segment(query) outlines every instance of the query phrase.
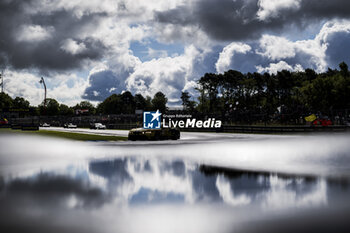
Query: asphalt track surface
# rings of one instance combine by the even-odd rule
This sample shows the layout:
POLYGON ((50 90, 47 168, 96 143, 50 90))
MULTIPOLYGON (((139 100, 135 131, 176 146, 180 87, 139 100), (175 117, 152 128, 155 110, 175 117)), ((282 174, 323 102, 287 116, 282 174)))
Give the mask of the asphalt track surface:
MULTIPOLYGON (((205 132, 181 132, 180 140, 174 141, 168 140, 155 142, 158 144, 180 144, 188 142, 194 143, 203 141, 207 142, 214 141, 238 140, 247 139, 245 140, 254 139, 254 140, 261 139, 275 138, 288 137, 295 137, 295 135, 269 135, 245 134, 221 133, 209 132, 211 133, 205 132)), ((45 128, 41 127, 40 130, 48 130, 65 132, 76 133, 91 134, 95 135, 114 136, 122 136, 127 137, 129 130, 113 130, 109 129, 103 130, 90 129, 82 128, 70 129, 59 127, 51 127, 45 128)))
MULTIPOLYGON (((350 232, 348 217, 350 213, 350 134, 267 135, 212 133, 181 132, 181 140, 148 141, 81 141, 27 134, 0 134, 0 232, 74 232, 95 233, 130 232, 175 233, 179 232, 206 233, 216 232, 221 233, 239 232, 246 233, 285 232, 350 232)), ((68 129, 51 127, 40 130, 48 130, 115 136, 127 136, 128 130, 108 130, 68 129)))
MULTIPOLYGON (((132 156, 137 155, 149 157, 170 157, 175 159, 186 160, 232 169, 246 170, 258 172, 266 172, 284 174, 320 176, 350 179, 350 135, 349 133, 327 134, 306 134, 281 135, 259 134, 210 133, 202 132, 181 132, 180 140, 141 141, 107 141, 85 142, 92 150, 102 150, 105 158, 118 156, 132 156)), ((40 129, 43 130, 49 130, 113 136, 128 136, 128 130, 99 130, 78 128, 74 129, 69 129, 54 127, 40 129)))
MULTIPOLYGON (((62 158, 69 161, 74 153, 74 158, 92 159, 112 159, 118 157, 131 157, 136 156, 158 158, 169 158, 207 164, 232 169, 287 174, 345 178, 350 180, 350 133, 330 134, 278 135, 239 134, 221 133, 181 132, 180 140, 142 141, 92 141, 82 142, 50 137, 26 135, 0 135, 0 144, 1 150, 0 165, 8 171, 9 167, 4 162, 8 161, 12 164, 18 164, 22 159, 26 160, 32 157, 34 161, 46 160, 49 156, 56 158, 62 158)), ((129 130, 98 130, 77 128, 73 129, 52 127, 39 129, 67 132, 114 136, 127 136, 129 130)))

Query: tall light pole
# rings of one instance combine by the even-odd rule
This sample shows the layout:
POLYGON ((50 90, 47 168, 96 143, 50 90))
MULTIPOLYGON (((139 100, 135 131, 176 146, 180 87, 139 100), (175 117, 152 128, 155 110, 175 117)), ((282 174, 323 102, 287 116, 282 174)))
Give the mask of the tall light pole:
POLYGON ((1 92, 2 94, 4 91, 4 79, 3 70, 0 74, 0 78, 1 92))
POLYGON ((44 109, 46 106, 46 99, 47 91, 45 82, 43 77, 42 76, 39 82, 40 83, 44 85, 45 94, 44 99, 44 109))

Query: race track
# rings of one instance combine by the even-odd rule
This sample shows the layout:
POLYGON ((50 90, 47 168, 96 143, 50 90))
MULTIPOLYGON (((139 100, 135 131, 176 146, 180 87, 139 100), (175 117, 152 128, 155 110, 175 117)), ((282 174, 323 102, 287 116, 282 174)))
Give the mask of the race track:
MULTIPOLYGON (((182 132, 180 140, 152 141, 78 141, 26 134, 0 134, 0 229, 4 232, 82 232, 95 233, 130 232, 175 233, 180 232, 203 233, 217 232, 221 233, 240 232, 250 233, 273 232, 333 232, 328 229, 337 229, 337 232, 349 232, 350 225, 347 217, 350 213, 350 134, 300 135, 265 135, 182 132)), ((105 130, 44 128, 43 130, 51 130, 106 135, 127 136, 128 130, 105 130)))
MULTIPOLYGON (((222 133, 218 133, 212 132, 214 133, 200 132, 181 132, 181 136, 177 143, 173 141, 172 143, 180 144, 188 141, 192 142, 209 141, 235 140, 242 139, 265 139, 270 138, 291 137, 296 137, 292 135, 262 135, 242 134, 222 133)), ((93 134, 97 135, 116 136, 123 136, 127 138, 129 130, 110 130, 112 129, 101 130, 82 128, 70 129, 59 127, 49 127, 45 128, 41 127, 40 130, 47 130, 76 133, 93 134)), ((169 141, 159 141, 158 144, 166 143, 165 144, 169 143, 169 141)))

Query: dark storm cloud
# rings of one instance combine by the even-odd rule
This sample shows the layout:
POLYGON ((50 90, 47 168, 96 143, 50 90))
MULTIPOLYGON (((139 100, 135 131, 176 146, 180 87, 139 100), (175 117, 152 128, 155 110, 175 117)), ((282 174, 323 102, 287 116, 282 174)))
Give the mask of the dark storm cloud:
POLYGON ((238 39, 242 39, 247 37, 252 34, 259 23, 257 19, 252 20, 258 8, 256 1, 246 1, 240 0, 236 1, 228 0, 216 1, 206 0, 202 0, 196 2, 192 9, 183 6, 166 12, 157 12, 155 17, 159 22, 163 23, 178 24, 186 26, 187 25, 197 25, 212 37, 220 39, 229 39, 233 38, 238 39), (248 20, 246 23, 243 21, 248 20))
POLYGON ((193 63, 193 76, 197 78, 202 76, 206 73, 214 73, 216 72, 215 67, 215 65, 219 57, 219 53, 223 50, 223 47, 221 46, 214 46, 211 50, 211 51, 206 54, 205 55, 203 59, 195 59, 193 63))
POLYGON ((268 66, 270 62, 269 60, 264 58, 258 54, 254 53, 252 50, 244 54, 240 53, 235 54, 232 58, 231 63, 228 69, 237 70, 243 73, 253 72, 256 71, 256 67, 254 67, 258 64, 262 66, 263 67, 268 66))
POLYGON ((83 97, 84 99, 98 101, 102 101, 114 93, 120 94, 126 88, 125 81, 129 75, 131 71, 125 71, 117 74, 110 70, 106 70, 97 72, 89 76, 89 86, 85 89, 83 97))
MULTIPOLYGON (((73 12, 60 9, 54 11, 46 12, 40 9, 42 2, 35 0, 26 1, 14 0, 12 1, 0 1, 0 62, 4 64, 5 60, 9 65, 19 69, 28 68, 38 68, 42 70, 65 70, 79 67, 84 60, 91 59, 99 59, 102 55, 106 48, 100 41, 90 38, 79 39, 80 33, 84 30, 91 30, 98 25, 99 20, 106 15, 102 13, 90 13, 77 18, 73 12), (41 30, 47 31, 48 36, 43 39, 34 38, 21 40, 21 33, 30 25, 34 25, 41 30), (70 53, 61 49, 62 43, 67 39, 72 39, 77 42, 85 45, 85 50, 78 53, 70 53)), ((26 33, 31 37, 30 33, 26 33)))
POLYGON ((328 40, 329 44, 326 51, 326 59, 329 66, 329 67, 333 68, 337 68, 340 63, 344 61, 348 64, 350 64, 350 59, 349 55, 350 47, 350 33, 344 32, 339 32, 332 34, 328 40))
POLYGON ((326 20, 336 18, 350 18, 350 2, 345 0, 337 0, 333 1, 325 0, 301 0, 299 9, 281 9, 276 17, 269 17, 264 20, 259 19, 257 15, 259 9, 258 0, 222 0, 218 1, 206 0, 197 0, 194 5, 188 6, 183 6, 164 12, 157 12, 155 15, 155 20, 161 23, 187 26, 192 25, 200 28, 213 38, 221 40, 232 40, 255 39, 259 37, 262 33, 269 32, 279 32, 295 25, 302 28, 312 23, 316 23, 322 20, 326 20))
POLYGON ((332 1, 326 0, 303 0, 301 3, 301 7, 299 12, 298 15, 301 15, 306 18, 325 18, 327 19, 336 17, 339 18, 349 18, 350 16, 350 2, 346 0, 330 0, 332 1))

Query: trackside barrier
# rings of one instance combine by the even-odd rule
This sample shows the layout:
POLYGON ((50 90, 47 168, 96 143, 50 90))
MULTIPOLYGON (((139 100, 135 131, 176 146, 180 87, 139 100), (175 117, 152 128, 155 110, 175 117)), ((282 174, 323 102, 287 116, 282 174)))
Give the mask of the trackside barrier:
MULTIPOLYGON (((216 132, 239 133, 279 133, 277 134, 286 133, 306 133, 311 132, 309 133, 316 132, 341 132, 350 131, 350 127, 348 126, 289 126, 241 126, 223 125, 222 127, 217 129, 215 128, 181 128, 180 131, 187 132, 216 132)), ((113 129, 122 129, 129 130, 133 128, 141 127, 143 126, 137 126, 137 124, 108 124, 106 128, 113 129)))
POLYGON ((284 133, 301 133, 324 132, 342 132, 349 131, 350 127, 346 126, 325 126, 327 127, 319 126, 311 126, 313 127, 307 126, 237 126, 225 125, 218 129, 209 128, 194 129, 190 128, 186 129, 181 129, 181 131, 192 132, 216 132, 239 133, 275 133, 279 134, 284 133))

